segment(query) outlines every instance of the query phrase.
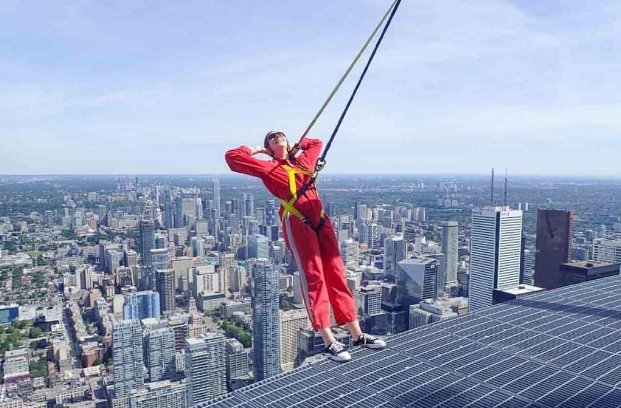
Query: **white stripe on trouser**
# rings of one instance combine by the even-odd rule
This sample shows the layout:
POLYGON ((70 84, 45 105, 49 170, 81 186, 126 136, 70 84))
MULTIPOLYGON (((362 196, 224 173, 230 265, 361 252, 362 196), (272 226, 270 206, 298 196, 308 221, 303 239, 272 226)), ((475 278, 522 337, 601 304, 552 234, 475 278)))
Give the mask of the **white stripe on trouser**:
POLYGON ((288 239, 290 248, 293 255, 298 268, 299 269, 300 281, 302 285, 302 293, 304 298, 304 302, 306 307, 308 316, 314 329, 315 326, 314 317, 312 314, 309 295, 308 284, 305 273, 295 242, 291 228, 290 219, 289 213, 285 216, 286 228, 286 232, 288 239))

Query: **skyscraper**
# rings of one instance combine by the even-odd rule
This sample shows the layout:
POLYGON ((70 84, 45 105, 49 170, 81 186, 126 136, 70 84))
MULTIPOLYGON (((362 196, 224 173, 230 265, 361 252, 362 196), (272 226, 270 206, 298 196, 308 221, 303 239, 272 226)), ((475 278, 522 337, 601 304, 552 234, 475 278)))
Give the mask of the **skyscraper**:
POLYGON ((356 266, 359 264, 359 257, 360 253, 359 242, 356 241, 350 238, 340 241, 340 250, 341 256, 345 265, 349 265, 356 266))
POLYGON ((367 214, 367 205, 359 202, 356 202, 356 206, 354 215, 354 219, 357 220, 361 221, 365 221, 368 219, 367 214))
POLYGON ((197 203, 195 197, 186 197, 181 200, 182 210, 181 210, 184 221, 184 226, 193 225, 197 217, 196 210, 197 212, 197 203))
POLYGON ((496 206, 473 210, 472 221, 471 252, 469 299, 470 312, 493 305, 493 289, 506 289, 519 286, 521 255, 522 218, 522 210, 512 210, 508 207, 496 206))
POLYGON ((259 234, 255 234, 248 237, 248 258, 269 258, 270 253, 269 248, 269 239, 265 236, 259 234))
POLYGON ((293 299, 295 304, 302 305, 304 304, 303 295, 303 289, 301 281, 300 272, 296 270, 293 274, 293 299))
POLYGON ((593 260, 600 262, 606 262, 621 263, 621 240, 617 240, 602 238, 594 239, 593 244, 593 260))
POLYGON ((160 303, 162 311, 171 312, 175 310, 175 297, 174 274, 174 269, 158 269, 157 272, 157 283, 158 291, 160 295, 160 303))
POLYGON ((266 202, 265 215, 265 224, 269 226, 276 224, 277 216, 277 212, 275 202, 275 200, 267 200, 266 202))
POLYGON ((380 242, 380 232, 379 225, 376 223, 372 223, 367 225, 367 238, 366 242, 367 242, 369 248, 371 248, 375 249, 379 248, 380 242))
POLYGON ((213 179, 213 188, 214 196, 213 200, 214 208, 214 235, 218 244, 220 238, 219 234, 220 221, 221 213, 220 184, 218 179, 213 179))
POLYGON ((270 257, 275 264, 278 265, 282 265, 285 261, 285 254, 286 250, 284 241, 281 242, 277 244, 272 242, 271 249, 271 253, 270 257))
POLYGON ((280 373, 280 330, 279 299, 279 274, 275 267, 266 259, 259 259, 252 269, 251 298, 253 325, 253 352, 254 374, 256 380, 262 380, 280 373))
POLYGON ((175 228, 181 228, 185 226, 185 221, 183 213, 183 205, 182 201, 183 201, 182 197, 180 195, 174 198, 174 224, 175 228))
MULTIPOLYGON (((106 225, 106 221, 107 209, 105 205, 98 205, 97 207, 98 215, 98 219, 101 225, 106 225)), ((52 212, 46 212, 46 225, 51 227, 54 223, 54 219, 53 214, 50 213, 52 212)))
POLYGON ((407 243, 402 236, 394 236, 384 239, 384 272, 386 276, 395 277, 397 270, 397 264, 406 258, 407 243))
POLYGON ((525 263, 526 257, 526 235, 522 233, 521 242, 521 250, 520 271, 520 284, 525 284, 526 278, 526 267, 525 263))
POLYGON ((199 197, 197 198, 196 199, 196 216, 197 220, 199 220, 203 219, 204 209, 203 203, 201 198, 199 197))
POLYGON ((187 384, 187 406, 191 407, 217 396, 226 393, 226 378, 225 339, 221 334, 210 333, 200 338, 190 338, 185 340, 185 373, 187 384))
POLYGON ((382 295, 382 291, 381 286, 373 285, 369 285, 360 289, 361 306, 365 316, 372 316, 376 315, 381 314, 382 310, 381 307, 382 295))
POLYGON ((168 380, 145 384, 145 388, 133 392, 129 400, 129 407, 134 408, 154 408, 158 407, 175 408, 183 408, 187 407, 186 386, 185 382, 172 382, 168 380))
POLYGON ((147 344, 146 360, 145 362, 149 375, 150 382, 158 381, 166 379, 173 378, 176 372, 175 349, 175 334, 172 328, 168 327, 151 330, 147 335, 146 345, 147 344))
POLYGON ((243 378, 244 379, 248 379, 250 372, 250 368, 251 356, 250 349, 245 349, 239 341, 235 339, 226 339, 226 345, 225 349, 226 357, 226 373, 227 383, 230 384, 231 380, 243 378))
POLYGON ((427 299, 437 299, 438 288, 437 285, 437 260, 430 258, 412 258, 403 260, 398 263, 398 273, 396 277, 397 291, 397 302, 406 308, 412 304, 416 304, 427 299))
POLYGON ((522 253, 523 259, 522 258, 523 271, 521 271, 521 279, 520 283, 530 285, 534 285, 534 275, 533 270, 534 272, 535 258, 535 251, 531 249, 524 249, 522 253))
POLYGON ((439 297, 448 292, 448 288, 445 281, 446 277, 446 255, 443 253, 439 253, 435 254, 425 254, 425 257, 437 260, 436 261, 436 282, 438 297, 439 297))
POLYGON ((254 215, 254 198, 253 194, 249 193, 243 193, 242 202, 242 216, 248 216, 253 217, 254 215))
POLYGON ((547 289, 554 289, 562 286, 562 275, 560 271, 560 265, 569 262, 571 258, 572 230, 573 212, 569 211, 548 209, 538 209, 537 214, 537 231, 535 265, 535 273, 534 280, 535 286, 547 289))
POLYGON ((368 225, 364 222, 360 220, 356 220, 356 228, 358 232, 359 243, 363 244, 367 243, 369 239, 369 229, 368 225))
POLYGON ((115 397, 127 397, 133 388, 137 388, 142 387, 144 383, 143 374, 143 353, 142 330, 138 320, 122 320, 114 323, 112 335, 113 341, 113 373, 115 388, 115 397))
POLYGON ((188 337, 189 329, 187 318, 181 319, 173 319, 168 321, 168 326, 174 331, 175 335, 175 351, 179 352, 184 349, 185 345, 185 341, 188 337))
POLYGON ((230 287, 229 278, 233 267, 235 264, 235 255, 231 253, 220 253, 218 257, 219 257, 219 261, 221 280, 221 291, 226 294, 230 287))
POLYGON ((192 255, 195 257, 201 257, 205 256, 205 240, 201 237, 192 237, 191 239, 192 255))
POLYGON ((446 254, 445 273, 446 273, 445 286, 449 288, 457 285, 458 254, 458 222, 454 221, 447 221, 442 224, 442 253, 446 254))
POLYGON ((222 292, 221 283, 221 274, 216 270, 214 265, 202 265, 193 267, 192 272, 192 294, 197 300, 202 292, 210 292, 208 293, 222 292))
POLYGON ((167 248, 168 244, 168 242, 167 238, 163 235, 158 233, 159 234, 155 234, 155 244, 154 249, 162 249, 167 248))
POLYGON ((123 261, 124 257, 124 252, 119 250, 111 249, 107 249, 105 252, 106 262, 105 260, 106 268, 106 272, 110 274, 114 274, 116 270, 120 267, 123 261))
POLYGON ((195 227, 197 237, 202 237, 208 235, 209 235, 209 221, 205 220, 197 220, 195 227))
POLYGON ((149 291, 142 291, 138 292, 132 287, 125 295, 125 299, 123 307, 123 311, 124 319, 132 319, 141 320, 147 318, 154 318, 159 320, 160 316, 160 297, 157 292, 149 291))
POLYGON ((145 278, 145 288, 149 290, 157 290, 157 270, 169 269, 171 266, 171 257, 168 248, 163 248, 161 249, 153 249, 150 251, 151 255, 151 267, 147 270, 148 274, 145 278))
POLYGON ((154 270, 165 269, 170 268, 171 264, 170 265, 171 259, 171 255, 168 248, 160 248, 158 249, 153 249, 149 252, 151 252, 152 265, 154 270))
POLYGON ((140 236, 140 247, 139 249, 141 257, 141 264, 145 266, 151 266, 151 250, 154 249, 155 241, 155 230, 153 222, 149 220, 142 220, 139 222, 140 236))
POLYGON ((305 309, 294 309, 286 311, 281 311, 281 339, 280 343, 281 363, 281 367, 283 371, 289 371, 294 368, 298 353, 298 333, 301 328, 310 328, 310 324, 307 313, 305 309))
POLYGON ((164 224, 167 229, 174 228, 174 207, 170 191, 166 191, 164 201, 164 224))

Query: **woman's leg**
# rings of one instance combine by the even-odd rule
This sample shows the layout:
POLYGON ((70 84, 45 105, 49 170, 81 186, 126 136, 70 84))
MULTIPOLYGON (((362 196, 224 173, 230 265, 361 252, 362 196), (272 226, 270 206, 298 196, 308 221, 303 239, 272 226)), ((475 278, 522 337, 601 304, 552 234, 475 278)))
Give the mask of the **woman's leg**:
POLYGON ((318 232, 318 240, 321 252, 321 258, 323 265, 323 273, 331 306, 334 313, 335 320, 338 325, 342 325, 346 324, 355 332, 349 331, 356 338, 360 335, 355 301, 352 294, 347 285, 345 274, 345 268, 340 253, 338 243, 334 229, 330 220, 326 214, 324 226, 318 232))
POLYGON ((324 342, 324 344, 327 348, 332 342, 336 341, 336 340, 330 328, 320 328, 318 331, 324 342))
POLYGON ((346 325, 347 329, 352 337, 353 341, 357 341, 362 333, 358 320, 346 323, 346 325))
POLYGON ((301 287, 304 301, 312 327, 315 331, 319 331, 324 341, 329 340, 333 341, 333 337, 329 329, 331 325, 330 318, 330 301, 326 285, 317 235, 310 227, 294 216, 287 215, 283 222, 283 233, 286 243, 294 258, 300 274, 301 287))

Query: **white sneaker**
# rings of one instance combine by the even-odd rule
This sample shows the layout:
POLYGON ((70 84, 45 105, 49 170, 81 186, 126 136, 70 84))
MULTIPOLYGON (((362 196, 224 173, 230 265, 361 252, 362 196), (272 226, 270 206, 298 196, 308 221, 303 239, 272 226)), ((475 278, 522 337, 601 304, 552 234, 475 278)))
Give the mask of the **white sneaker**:
POLYGON ((368 334, 362 333, 358 340, 354 340, 354 346, 361 346, 373 349, 381 349, 386 347, 386 343, 382 340, 368 334))
POLYGON ((327 354, 329 358, 335 361, 342 362, 351 361, 351 354, 346 350, 344 345, 337 341, 335 341, 325 348, 325 354, 327 354))

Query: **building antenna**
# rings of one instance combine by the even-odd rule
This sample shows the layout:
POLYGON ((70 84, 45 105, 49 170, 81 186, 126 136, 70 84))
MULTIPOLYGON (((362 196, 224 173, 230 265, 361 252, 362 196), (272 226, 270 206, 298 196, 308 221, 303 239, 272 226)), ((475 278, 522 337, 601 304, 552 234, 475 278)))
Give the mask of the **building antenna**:
POLYGON ((494 168, 492 168, 491 175, 491 205, 494 206, 494 168))
POLYGON ((508 172, 507 168, 505 171, 504 189, 504 205, 506 208, 507 204, 507 196, 508 180, 507 176, 508 172))

